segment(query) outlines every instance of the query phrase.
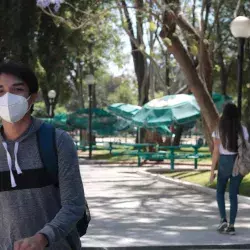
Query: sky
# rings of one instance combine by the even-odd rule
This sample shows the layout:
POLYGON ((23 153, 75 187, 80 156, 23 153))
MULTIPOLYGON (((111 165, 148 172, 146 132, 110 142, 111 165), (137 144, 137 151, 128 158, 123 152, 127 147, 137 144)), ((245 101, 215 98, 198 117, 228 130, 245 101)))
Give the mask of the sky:
POLYGON ((125 60, 125 61, 122 68, 119 68, 115 63, 111 62, 109 64, 109 70, 112 75, 116 77, 117 76, 121 76, 119 75, 126 74, 133 75, 134 73, 134 68, 133 59, 131 53, 131 48, 129 38, 127 34, 123 34, 121 38, 124 44, 122 52, 128 57, 128 60, 125 60))

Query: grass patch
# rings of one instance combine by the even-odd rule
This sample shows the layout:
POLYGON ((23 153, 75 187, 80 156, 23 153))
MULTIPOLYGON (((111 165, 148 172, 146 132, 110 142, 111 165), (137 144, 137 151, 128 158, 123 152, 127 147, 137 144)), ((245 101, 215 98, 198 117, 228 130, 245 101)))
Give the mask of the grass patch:
MULTIPOLYGON (((178 179, 189 182, 194 183, 211 188, 216 188, 217 181, 215 180, 211 185, 209 182, 210 175, 210 171, 175 171, 166 173, 163 174, 169 177, 178 179)), ((240 193, 241 195, 250 196, 250 174, 246 175, 248 176, 245 176, 240 186, 240 193)), ((227 186, 227 190, 228 192, 228 188, 227 186)))
MULTIPOLYGON (((176 152, 190 152, 190 153, 194 152, 194 150, 191 146, 190 148, 181 148, 180 150, 176 150, 176 152)), ((199 152, 202 153, 210 153, 209 148, 207 147, 201 147, 200 149, 199 147, 199 152)))
MULTIPOLYGON (((205 158, 201 159, 198 159, 198 166, 199 164, 199 163, 209 165, 213 164, 212 163, 212 162, 211 158, 205 158)), ((175 163, 181 163, 185 165, 185 163, 190 163, 188 164, 193 163, 194 163, 194 160, 192 159, 179 159, 175 160, 175 163)), ((169 162, 170 164, 170 161, 169 160, 165 160, 165 162, 169 162)))

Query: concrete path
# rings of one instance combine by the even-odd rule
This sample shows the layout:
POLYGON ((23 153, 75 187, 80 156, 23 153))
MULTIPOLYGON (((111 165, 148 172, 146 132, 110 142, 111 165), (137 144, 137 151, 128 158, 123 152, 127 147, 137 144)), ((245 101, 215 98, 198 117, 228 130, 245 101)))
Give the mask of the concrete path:
POLYGON ((237 224, 237 236, 220 235, 215 231, 218 223, 218 216, 217 207, 214 197, 194 191, 188 190, 185 188, 172 183, 161 182, 149 177, 145 177, 137 174, 138 168, 126 167, 97 167, 99 166, 81 166, 81 172, 84 183, 87 199, 91 210, 92 218, 90 226, 87 235, 82 238, 83 247, 117 248, 118 247, 138 247, 154 249, 163 249, 164 246, 193 246, 197 246, 225 245, 250 244, 250 205, 240 203, 237 224))

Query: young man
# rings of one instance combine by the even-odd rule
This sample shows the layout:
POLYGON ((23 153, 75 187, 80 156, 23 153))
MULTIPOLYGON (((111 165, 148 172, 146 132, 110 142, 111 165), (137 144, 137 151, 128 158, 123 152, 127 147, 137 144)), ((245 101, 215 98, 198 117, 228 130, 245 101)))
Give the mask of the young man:
POLYGON ((0 235, 0 249, 7 250, 28 250, 32 249, 39 250, 45 249, 58 250, 72 250, 67 239, 68 236, 74 244, 74 249, 81 249, 80 240, 76 228, 76 224, 83 215, 84 211, 84 193, 79 168, 77 153, 73 142, 70 136, 65 132, 60 130, 56 130, 56 144, 58 155, 58 187, 50 182, 41 160, 39 152, 36 134, 43 122, 32 117, 30 111, 36 99, 38 90, 38 84, 37 79, 33 72, 28 68, 22 65, 11 63, 0 64, 0 115, 2 119, 2 125, 0 139, 0 235))

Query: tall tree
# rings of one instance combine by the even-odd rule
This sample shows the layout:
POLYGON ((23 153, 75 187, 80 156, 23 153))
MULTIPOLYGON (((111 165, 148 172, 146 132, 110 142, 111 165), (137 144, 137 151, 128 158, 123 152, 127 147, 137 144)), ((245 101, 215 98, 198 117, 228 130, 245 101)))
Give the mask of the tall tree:
POLYGON ((18 1, 6 0, 2 0, 0 3, 0 53, 0 61, 9 60, 17 61, 22 62, 28 64, 32 64, 33 60, 33 53, 32 49, 34 41, 35 31, 37 30, 38 20, 37 15, 38 11, 34 0, 22 0, 18 1))
POLYGON ((121 11, 121 16, 124 28, 129 36, 131 47, 131 51, 133 58, 135 73, 137 78, 138 88, 138 101, 139 105, 143 105, 149 101, 149 68, 148 64, 147 59, 144 52, 145 48, 145 44, 143 36, 144 35, 143 20, 144 19, 143 14, 141 10, 144 8, 144 4, 143 0, 135 0, 135 14, 136 24, 134 25, 131 17, 129 11, 128 6, 126 0, 122 0, 117 4, 122 7, 118 9, 121 11), (134 30, 134 26, 136 27, 136 31, 134 30))
POLYGON ((42 13, 40 20, 40 24, 37 36, 37 47, 36 51, 37 55, 37 67, 42 67, 44 70, 44 76, 40 75, 40 86, 41 90, 46 106, 48 113, 50 105, 48 95, 48 91, 51 89, 55 89, 57 96, 53 105, 56 105, 61 95, 67 93, 66 73, 65 64, 65 59, 67 54, 66 43, 67 38, 70 33, 61 26, 57 27, 54 23, 52 19, 48 16, 42 13))
POLYGON ((184 45, 178 36, 176 32, 176 24, 183 30, 189 33, 189 34, 198 44, 202 45, 202 49, 200 45, 201 52, 205 61, 209 61, 208 52, 208 45, 204 39, 202 39, 200 35, 184 17, 181 13, 180 1, 165 0, 164 3, 169 8, 165 8, 163 15, 161 37, 168 49, 175 57, 187 78, 189 87, 198 102, 200 107, 206 123, 210 132, 211 132, 215 129, 218 119, 218 114, 214 104, 209 93, 211 86, 210 68, 208 69, 204 68, 210 64, 200 66, 201 70, 197 70, 189 54, 184 45))

